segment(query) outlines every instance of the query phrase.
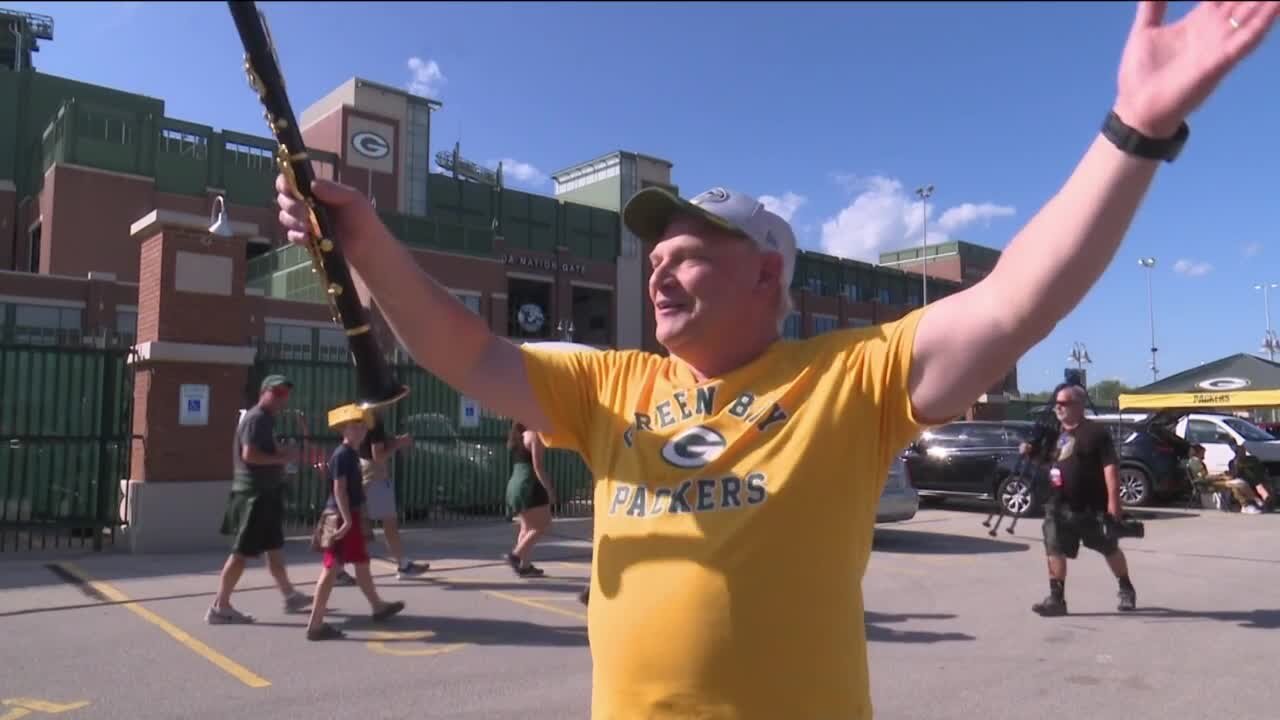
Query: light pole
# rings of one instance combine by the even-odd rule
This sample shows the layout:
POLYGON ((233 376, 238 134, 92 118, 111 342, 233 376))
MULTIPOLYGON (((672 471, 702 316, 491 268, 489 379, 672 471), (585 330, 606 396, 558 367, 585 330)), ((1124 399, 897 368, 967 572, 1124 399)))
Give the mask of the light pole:
MULTIPOLYGON (((1081 342, 1073 342, 1071 351, 1068 357, 1068 360, 1075 363, 1080 386, 1087 391, 1088 387, 1083 368, 1084 364, 1092 364, 1092 361, 1088 353, 1085 344, 1081 342)), ((1071 381, 1070 372, 1064 380, 1071 381)))
POLYGON ((1156 262, 1156 258, 1152 257, 1139 258, 1139 265, 1147 269, 1148 298, 1151 346, 1151 363, 1150 365, 1153 377, 1153 382, 1158 379, 1158 370, 1156 360, 1157 349, 1155 340, 1154 321, 1154 311, 1152 287, 1152 272, 1156 262))
POLYGON ((1072 350, 1068 358, 1071 361, 1075 362, 1078 370, 1083 369, 1083 364, 1093 364, 1087 350, 1086 344, 1079 342, 1073 342, 1072 350))
POLYGON ((1264 308, 1265 326, 1263 350, 1267 352, 1269 360, 1275 362, 1275 354, 1278 349, 1276 335, 1272 329, 1269 311, 1269 289, 1280 287, 1280 283, 1271 282, 1273 283, 1262 283, 1254 285, 1254 290, 1262 290, 1264 295, 1264 308))
POLYGON ((915 192, 922 202, 922 306, 927 304, 928 300, 927 285, 927 202, 934 192, 934 186, 931 184, 916 188, 915 192))

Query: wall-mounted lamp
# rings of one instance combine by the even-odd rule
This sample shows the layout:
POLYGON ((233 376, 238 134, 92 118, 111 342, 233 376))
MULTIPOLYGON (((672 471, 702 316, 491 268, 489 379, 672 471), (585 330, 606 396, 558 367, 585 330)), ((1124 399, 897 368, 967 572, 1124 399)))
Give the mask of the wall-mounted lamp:
POLYGON ((220 195, 215 197, 213 210, 211 212, 210 219, 211 223, 208 229, 209 235, 225 238, 230 238, 234 236, 227 216, 224 197, 220 195))

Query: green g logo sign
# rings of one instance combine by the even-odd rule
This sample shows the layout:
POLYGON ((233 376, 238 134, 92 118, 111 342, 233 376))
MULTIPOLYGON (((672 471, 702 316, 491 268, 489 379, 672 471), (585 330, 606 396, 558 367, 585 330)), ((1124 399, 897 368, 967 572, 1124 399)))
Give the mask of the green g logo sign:
POLYGON ((369 131, 362 131, 351 135, 351 146, 355 151, 364 156, 373 159, 380 159, 387 156, 391 150, 389 142, 376 133, 369 131))

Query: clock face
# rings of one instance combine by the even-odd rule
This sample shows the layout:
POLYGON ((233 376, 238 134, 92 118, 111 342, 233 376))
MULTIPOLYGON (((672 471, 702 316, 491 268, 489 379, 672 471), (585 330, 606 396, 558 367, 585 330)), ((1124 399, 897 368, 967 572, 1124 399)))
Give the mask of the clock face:
POLYGON ((529 333, 534 333, 539 331, 543 326, 545 319, 542 309, 538 305, 531 303, 520 306, 517 312, 517 322, 521 329, 529 333))

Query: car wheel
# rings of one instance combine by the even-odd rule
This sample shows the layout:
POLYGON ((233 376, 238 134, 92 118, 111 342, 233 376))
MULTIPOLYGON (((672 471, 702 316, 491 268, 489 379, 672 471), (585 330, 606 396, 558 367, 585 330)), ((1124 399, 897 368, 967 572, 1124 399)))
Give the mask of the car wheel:
POLYGON ((1135 467, 1122 467, 1119 472, 1120 497, 1122 504, 1129 506, 1144 506, 1150 504, 1152 500, 1152 488, 1149 476, 1143 469, 1135 467))
POLYGON ((996 499, 1005 513, 1011 516, 1021 517, 1031 513, 1033 500, 1031 486, 1025 477, 1015 475, 1005 478, 999 485, 997 490, 996 499))

